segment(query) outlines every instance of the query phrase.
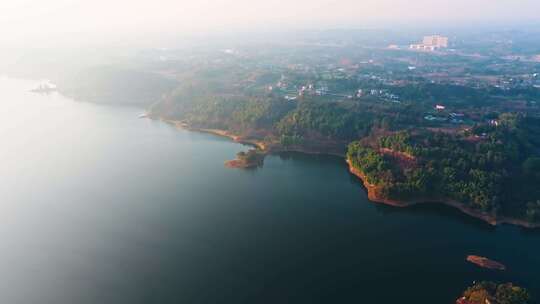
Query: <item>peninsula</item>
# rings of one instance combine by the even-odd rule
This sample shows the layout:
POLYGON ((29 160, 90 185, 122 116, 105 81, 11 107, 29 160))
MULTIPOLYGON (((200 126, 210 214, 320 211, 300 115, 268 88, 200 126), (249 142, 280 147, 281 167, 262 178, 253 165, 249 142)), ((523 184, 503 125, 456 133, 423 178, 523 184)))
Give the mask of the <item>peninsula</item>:
POLYGON ((256 149, 252 149, 246 152, 241 152, 237 153, 236 159, 225 162, 225 165, 230 168, 249 169, 258 167, 262 167, 264 161, 265 153, 256 149))
POLYGON ((540 227, 536 213, 540 203, 536 200, 537 176, 536 166, 539 159, 535 157, 527 157, 523 147, 533 146, 538 126, 538 120, 516 115, 500 116, 500 124, 482 137, 477 135, 480 130, 487 130, 482 125, 449 134, 419 129, 411 129, 394 132, 383 130, 376 131, 372 135, 350 144, 347 153, 347 160, 351 172, 360 178, 368 192, 370 200, 399 207, 404 207, 420 203, 441 203, 457 208, 467 214, 483 220, 493 225, 505 223, 531 228, 540 227), (523 203, 525 208, 520 215, 516 205, 508 202, 515 199, 519 200, 529 196, 530 202, 523 203), (515 167, 516 162, 523 165, 515 167))
POLYGON ((174 65, 142 65, 130 68, 109 66, 81 72, 85 86, 79 87, 78 77, 69 77, 58 83, 62 93, 82 98, 91 95, 96 102, 105 102, 111 98, 132 103, 153 102, 147 109, 149 118, 162 119, 185 129, 224 136, 257 149, 257 154, 242 154, 227 165, 237 168, 259 166, 259 154, 276 153, 286 151, 338 155, 348 161, 351 172, 361 178, 371 200, 401 207, 419 203, 441 203, 452 206, 492 224, 509 223, 531 228, 540 226, 540 105, 540 77, 534 62, 509 60, 494 49, 487 50, 484 57, 462 55, 467 49, 451 54, 432 53, 420 55, 414 52, 373 48, 361 48, 344 45, 338 48, 328 47, 294 46, 270 49, 253 46, 229 53, 218 52, 185 54, 174 52, 174 65), (96 83, 89 81, 95 78, 107 80, 96 83))
MULTIPOLYGON (((501 177, 496 174, 490 175, 484 171, 478 170, 470 181, 468 172, 459 172, 460 167, 452 167, 469 159, 465 167, 474 170, 474 164, 470 161, 476 154, 472 149, 478 149, 474 144, 485 145, 487 141, 477 140, 474 128, 451 134, 420 129, 394 132, 379 129, 375 129, 367 136, 348 145, 347 153, 340 153, 339 149, 346 143, 316 138, 308 142, 304 141, 288 143, 275 138, 271 132, 263 130, 242 135, 226 130, 191 127, 188 122, 165 120, 182 129, 208 133, 229 138, 237 142, 255 147, 247 152, 239 152, 234 160, 228 161, 224 164, 230 168, 248 169, 262 166, 266 154, 290 151, 312 154, 331 154, 345 158, 351 173, 360 178, 371 201, 398 207, 406 207, 423 203, 440 203, 456 208, 468 215, 482 220, 492 225, 511 224, 529 228, 538 228, 540 224, 529 209, 523 216, 517 214, 509 215, 502 213, 500 205, 505 203, 497 200, 497 205, 492 205, 491 193, 503 193, 496 180, 478 181, 473 178, 496 179, 501 177), (441 156, 452 156, 459 159, 441 159, 441 156), (465 183, 466 187, 462 191, 455 191, 465 183), (436 153, 429 149, 437 149, 436 153), (260 134, 266 134, 263 139, 260 134)), ((530 124, 536 125, 536 120, 530 121, 528 117, 509 115, 501 117, 501 128, 493 130, 495 143, 487 161, 506 158, 504 149, 495 154, 498 148, 517 144, 510 142, 516 138, 509 136, 508 130, 498 133, 506 126, 520 128, 519 132, 526 132, 530 124), (504 134, 507 138, 497 138, 498 134, 504 134)), ((535 186, 524 181, 525 177, 521 177, 522 185, 535 186)), ((533 204, 528 204, 528 208, 537 206, 533 204)))

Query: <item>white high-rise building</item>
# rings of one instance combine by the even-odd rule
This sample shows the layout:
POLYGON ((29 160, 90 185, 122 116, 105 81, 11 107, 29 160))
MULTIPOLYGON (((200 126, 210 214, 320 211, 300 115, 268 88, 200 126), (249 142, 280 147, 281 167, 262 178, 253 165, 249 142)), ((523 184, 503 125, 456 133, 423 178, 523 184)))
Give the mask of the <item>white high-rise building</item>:
POLYGON ((447 42, 449 41, 448 37, 436 35, 431 35, 433 36, 425 36, 421 44, 412 44, 410 45, 410 49, 427 51, 434 51, 441 48, 447 48, 449 43, 447 42))
POLYGON ((433 36, 425 36, 423 39, 423 44, 427 46, 434 46, 440 48, 447 48, 448 46, 448 37, 436 35, 431 35, 433 36))

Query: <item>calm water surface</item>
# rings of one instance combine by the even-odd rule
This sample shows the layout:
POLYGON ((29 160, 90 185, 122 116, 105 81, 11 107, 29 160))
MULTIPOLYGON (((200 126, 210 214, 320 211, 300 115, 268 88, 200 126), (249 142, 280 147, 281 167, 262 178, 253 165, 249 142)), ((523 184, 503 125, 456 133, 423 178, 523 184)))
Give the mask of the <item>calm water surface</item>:
POLYGON ((73 101, 54 94, 38 95, 27 92, 36 82, 0 78, 0 303, 30 304, 87 303, 364 303, 451 303, 472 280, 513 281, 524 285, 540 296, 540 233, 509 226, 494 228, 443 206, 424 206, 407 209, 397 209, 370 203, 358 180, 349 174, 341 158, 288 154, 267 157, 263 170, 247 171, 227 169, 222 164, 245 147, 214 136, 180 131, 164 123, 136 118, 141 110, 97 105, 73 101), (501 273, 480 269, 463 261, 468 254, 486 255, 507 264, 509 271, 501 273))

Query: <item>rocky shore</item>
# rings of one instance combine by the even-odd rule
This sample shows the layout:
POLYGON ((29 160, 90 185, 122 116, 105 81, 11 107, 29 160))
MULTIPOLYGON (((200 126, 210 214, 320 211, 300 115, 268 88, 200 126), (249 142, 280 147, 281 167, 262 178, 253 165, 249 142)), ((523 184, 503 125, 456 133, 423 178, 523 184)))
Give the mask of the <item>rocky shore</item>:
POLYGON ((225 162, 225 166, 229 168, 245 169, 249 169, 253 168, 262 167, 266 153, 262 151, 256 149, 252 149, 246 152, 238 152, 236 159, 225 162))
POLYGON ((472 217, 477 218, 494 226, 504 224, 510 224, 527 228, 540 228, 540 224, 536 223, 531 223, 520 219, 498 216, 493 213, 485 212, 474 209, 462 203, 446 198, 432 198, 420 197, 408 200, 398 200, 386 198, 382 196, 380 187, 369 183, 364 173, 352 166, 349 160, 346 160, 351 173, 359 178, 362 182, 367 191, 369 200, 374 202, 402 208, 420 204, 435 203, 447 205, 457 209, 466 214, 472 217))

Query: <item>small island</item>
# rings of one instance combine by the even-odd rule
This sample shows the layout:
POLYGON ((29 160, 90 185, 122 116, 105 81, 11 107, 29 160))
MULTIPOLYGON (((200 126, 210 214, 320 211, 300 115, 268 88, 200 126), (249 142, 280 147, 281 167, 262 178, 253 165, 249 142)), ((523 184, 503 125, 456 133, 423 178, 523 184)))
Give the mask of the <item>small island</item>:
POLYGON ((246 152, 240 152, 236 154, 236 159, 225 162, 225 165, 230 168, 247 169, 261 167, 263 164, 265 156, 264 152, 256 149, 252 149, 246 152))
POLYGON ((524 288, 515 285, 511 283, 500 284, 485 281, 476 283, 464 292, 462 297, 456 300, 456 304, 526 304, 531 303, 531 297, 528 291, 524 288))
POLYGON ((473 255, 469 255, 466 259, 467 261, 476 265, 480 267, 495 270, 499 270, 503 271, 506 270, 506 266, 496 261, 489 259, 485 257, 477 256, 473 255))

